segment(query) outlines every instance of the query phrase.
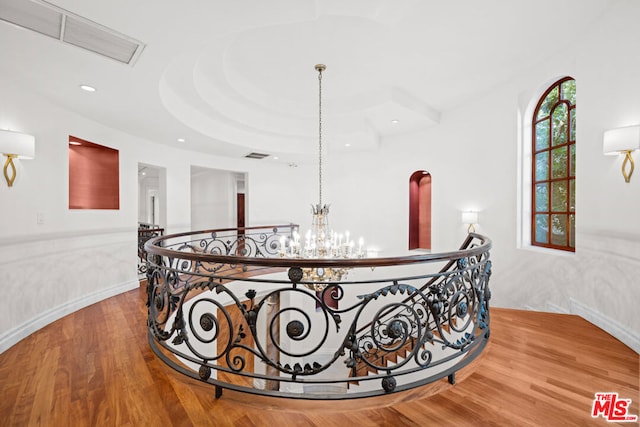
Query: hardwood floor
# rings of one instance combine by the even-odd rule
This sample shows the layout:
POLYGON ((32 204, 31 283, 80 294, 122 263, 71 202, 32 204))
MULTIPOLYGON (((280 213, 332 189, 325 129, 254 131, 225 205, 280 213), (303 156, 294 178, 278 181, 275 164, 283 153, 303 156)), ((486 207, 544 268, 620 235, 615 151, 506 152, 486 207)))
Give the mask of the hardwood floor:
POLYGON ((144 294, 142 289, 122 294, 76 312, 38 331, 0 355, 0 426, 45 426, 234 426, 425 426, 429 425, 484 426, 558 426, 611 425, 602 418, 592 419, 590 414, 595 392, 617 392, 621 398, 632 399, 630 414, 639 415, 639 355, 609 335, 577 316, 542 313, 492 308, 490 343, 482 356, 459 374, 457 384, 451 387, 445 380, 419 389, 376 398, 334 402, 316 402, 260 397, 225 390, 222 399, 214 400, 213 388, 187 378, 165 366, 149 349, 146 337, 144 294))

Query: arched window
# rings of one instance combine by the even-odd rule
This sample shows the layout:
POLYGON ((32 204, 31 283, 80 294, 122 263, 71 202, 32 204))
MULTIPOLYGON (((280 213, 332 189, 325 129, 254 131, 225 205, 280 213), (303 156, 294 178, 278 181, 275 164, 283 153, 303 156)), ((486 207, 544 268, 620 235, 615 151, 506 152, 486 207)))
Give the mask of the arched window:
POLYGON ((576 87, 574 78, 566 77, 553 84, 541 97, 533 114, 532 129, 532 212, 531 241, 532 245, 570 251, 575 251, 575 173, 576 147, 576 87))
POLYGON ((425 171, 416 171, 410 176, 409 198, 409 249, 431 249, 431 175, 425 171))

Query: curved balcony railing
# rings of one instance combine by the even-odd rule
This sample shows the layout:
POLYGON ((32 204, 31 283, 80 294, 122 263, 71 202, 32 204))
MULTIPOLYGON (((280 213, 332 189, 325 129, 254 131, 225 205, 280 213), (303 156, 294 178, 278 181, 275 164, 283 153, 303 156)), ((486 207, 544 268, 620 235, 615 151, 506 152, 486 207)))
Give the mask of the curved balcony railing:
POLYGON ((145 243, 149 240, 154 237, 161 236, 164 234, 164 229, 156 225, 152 224, 142 223, 138 223, 138 275, 142 277, 146 276, 147 269, 147 265, 146 261, 147 257, 147 254, 144 248, 145 243))
POLYGON ((456 372, 478 356, 488 341, 491 263, 489 256, 491 240, 471 232, 457 251, 407 256, 348 259, 291 259, 280 256, 280 236, 291 236, 297 225, 215 230, 155 237, 144 245, 148 255, 148 338, 154 353, 173 369, 214 386, 218 398, 224 388, 257 394, 310 399, 338 399, 373 396, 409 389, 444 378, 454 384, 456 372), (320 283, 303 280, 303 269, 331 269, 342 269, 345 273, 339 282, 320 283))

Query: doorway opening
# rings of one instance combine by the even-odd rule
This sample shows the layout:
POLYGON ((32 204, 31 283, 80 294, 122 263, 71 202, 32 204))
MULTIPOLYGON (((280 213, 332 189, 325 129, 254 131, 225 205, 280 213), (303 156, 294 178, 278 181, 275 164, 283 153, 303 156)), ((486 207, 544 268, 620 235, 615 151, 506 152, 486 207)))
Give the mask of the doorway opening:
POLYGON ((157 236, 163 235, 166 227, 166 169, 148 164, 138 163, 138 269, 139 279, 144 279, 146 272, 146 252, 143 247, 147 240, 157 236))
POLYGON ((191 231, 225 228, 245 227, 246 223, 246 173, 215 169, 196 166, 191 166, 191 231))

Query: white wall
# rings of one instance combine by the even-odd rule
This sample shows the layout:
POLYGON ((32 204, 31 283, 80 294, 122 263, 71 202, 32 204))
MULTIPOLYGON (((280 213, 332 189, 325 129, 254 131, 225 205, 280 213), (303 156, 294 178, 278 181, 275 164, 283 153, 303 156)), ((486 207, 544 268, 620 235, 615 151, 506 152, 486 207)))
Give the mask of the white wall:
MULTIPOLYGON (((640 57, 636 54, 640 31, 636 18, 640 15, 639 2, 620 1, 612 13, 575 42, 573 51, 524 72, 486 95, 444 115, 439 125, 425 132, 384 139, 379 152, 327 158, 325 201, 332 203, 332 228, 349 230, 389 253, 404 251, 407 247, 409 176, 416 170, 428 170, 433 176, 433 250, 438 251, 456 248, 467 233, 460 217, 462 210, 475 209, 480 211, 477 231, 493 238, 493 305, 579 313, 640 351, 640 317, 636 315, 635 301, 640 300, 637 271, 640 267, 640 223, 636 218, 640 208, 640 174, 626 185, 620 173, 620 159, 602 156, 602 132, 608 128, 640 123, 640 57), (577 157, 577 249, 574 255, 518 247, 519 177, 518 145, 522 134, 517 121, 532 94, 555 77, 568 74, 576 78, 578 90, 577 157)), ((136 271, 137 163, 142 162, 167 168, 167 229, 170 234, 191 229, 190 165, 247 173, 247 225, 268 224, 292 221, 309 226, 309 205, 316 202, 315 165, 291 168, 276 162, 222 158, 170 148, 117 131, 58 108, 4 79, 0 79, 0 125, 36 135, 36 160, 18 162, 18 177, 12 189, 0 184, 0 275, 3 281, 2 316, 0 320, 0 351, 52 320, 78 308, 137 285, 136 271), (120 150, 121 209, 117 211, 68 211, 67 140, 69 134, 120 150), (44 212, 45 224, 36 224, 36 213, 44 212)))
POLYGON ((18 177, 11 189, 3 181, 0 186, 0 274, 3 291, 0 322, 0 353, 34 331, 68 313, 105 298, 138 286, 137 272, 138 162, 166 168, 166 226, 168 234, 190 230, 190 169, 192 164, 207 167, 248 173, 248 187, 254 186, 258 191, 248 205, 248 225, 290 221, 289 211, 279 208, 295 198, 296 186, 304 185, 304 176, 290 182, 288 166, 272 162, 222 158, 167 147, 118 131, 59 108, 3 77, 0 81, 0 127, 32 134, 36 136, 36 159, 17 161, 18 177), (68 138, 69 134, 120 150, 120 210, 68 210, 68 138), (43 214, 44 224, 37 224, 37 213, 43 214))

